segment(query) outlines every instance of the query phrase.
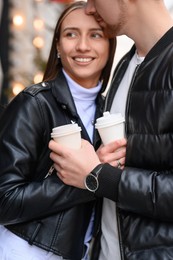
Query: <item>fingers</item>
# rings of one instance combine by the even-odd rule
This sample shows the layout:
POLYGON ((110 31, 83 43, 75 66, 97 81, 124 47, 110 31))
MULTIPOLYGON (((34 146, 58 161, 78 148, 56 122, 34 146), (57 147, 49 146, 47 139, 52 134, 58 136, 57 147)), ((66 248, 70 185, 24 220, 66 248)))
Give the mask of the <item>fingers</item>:
POLYGON ((120 148, 124 146, 125 148, 127 144, 127 140, 124 138, 122 139, 120 139, 112 142, 104 146, 107 150, 112 151, 110 150, 114 150, 114 151, 119 149, 120 148))
MULTIPOLYGON (((68 153, 69 155, 70 151, 73 151, 73 149, 71 149, 58 143, 53 140, 50 140, 49 144, 48 146, 50 150, 54 152, 60 156, 64 157, 67 156, 68 153)), ((91 147, 92 150, 92 145, 87 141, 83 139, 81 141, 81 149, 85 147, 91 147)))
POLYGON ((102 163, 108 163, 115 167, 119 166, 120 169, 124 168, 126 152, 126 146, 127 142, 126 139, 122 139, 113 142, 106 145, 105 146, 101 145, 97 151, 97 154, 99 158, 102 163))
POLYGON ((88 141, 82 140, 81 148, 76 150, 65 147, 51 140, 49 144, 49 147, 51 151, 50 156, 51 160, 54 162, 54 166, 57 172, 57 176, 66 184, 74 186, 83 188, 83 181, 86 175, 100 163, 99 159, 94 149, 94 148, 88 141))
POLYGON ((118 160, 124 157, 125 157, 126 153, 126 146, 120 146, 116 144, 112 143, 105 146, 102 146, 97 150, 97 154, 99 158, 102 163, 110 163, 110 162, 118 160))
POLYGON ((105 153, 101 154, 100 152, 99 158, 102 163, 111 163, 113 161, 123 160, 124 157, 125 159, 126 153, 126 149, 122 148, 121 150, 112 152, 113 153, 103 154, 105 153))
POLYGON ((124 169, 125 163, 125 157, 122 158, 118 160, 112 161, 110 163, 108 163, 114 167, 116 167, 120 169, 124 169))
POLYGON ((126 147, 127 143, 127 140, 123 138, 124 139, 118 140, 117 140, 106 145, 101 145, 99 149, 98 148, 98 153, 100 149, 105 153, 110 153, 118 150, 123 147, 126 147))
POLYGON ((117 165, 117 168, 121 169, 124 168, 125 158, 122 158, 116 161, 117 165))
POLYGON ((49 149, 55 153, 60 156, 65 156, 65 154, 68 154, 68 150, 70 150, 68 148, 58 143, 53 140, 52 139, 49 143, 48 148, 49 146, 49 149))

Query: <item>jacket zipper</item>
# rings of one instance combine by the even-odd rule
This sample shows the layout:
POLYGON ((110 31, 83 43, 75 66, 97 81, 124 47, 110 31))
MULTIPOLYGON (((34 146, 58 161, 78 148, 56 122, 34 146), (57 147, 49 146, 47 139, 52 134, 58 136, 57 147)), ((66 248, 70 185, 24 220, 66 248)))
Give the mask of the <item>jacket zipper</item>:
POLYGON ((123 250, 124 252, 123 247, 122 238, 121 234, 120 219, 120 215, 119 211, 120 211, 118 207, 116 205, 116 210, 117 220, 118 234, 119 241, 120 253, 121 260, 124 260, 124 257, 123 250))

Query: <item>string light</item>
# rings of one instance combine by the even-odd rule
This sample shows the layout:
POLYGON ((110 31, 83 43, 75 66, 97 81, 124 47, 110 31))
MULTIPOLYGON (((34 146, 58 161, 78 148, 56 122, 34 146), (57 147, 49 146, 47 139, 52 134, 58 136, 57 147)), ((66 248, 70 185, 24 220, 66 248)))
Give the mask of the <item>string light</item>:
MULTIPOLYGON (((16 9, 14 3, 14 8, 10 12, 10 17, 11 21, 10 26, 11 31, 14 36, 10 40, 10 44, 14 47, 11 51, 11 56, 14 60, 14 69, 12 68, 10 69, 11 77, 10 83, 11 91, 12 95, 15 96, 24 89, 26 84, 29 84, 42 82, 43 78, 43 72, 46 61, 45 62, 45 57, 47 52, 42 48, 47 47, 47 37, 45 37, 45 33, 48 37, 51 32, 47 32, 48 29, 52 27, 51 23, 47 25, 47 19, 49 19, 42 14, 43 8, 47 8, 47 0, 32 0, 27 2, 27 6, 24 0, 21 2, 20 9, 18 9, 18 5, 16 3, 16 9), (22 62, 19 61, 23 59, 18 55, 25 55, 24 61, 26 65, 24 67, 22 62), (19 77, 18 77, 14 74, 19 74, 19 77), (31 9, 32 13, 28 11, 31 9), (34 73, 38 71, 38 74, 34 73), (34 63, 32 67, 32 62, 34 63)), ((51 5, 51 0, 49 7, 53 12, 54 9, 59 12, 64 9, 60 6, 57 5, 56 9, 54 4, 51 5)), ((60 0, 60 2, 70 1, 75 1, 73 0, 60 0)))
POLYGON ((41 49, 39 48, 43 48, 44 44, 44 41, 42 37, 38 36, 33 39, 33 44, 35 47, 41 49))
POLYGON ((43 73, 42 72, 38 72, 34 77, 34 83, 36 84, 42 81, 43 79, 43 73))
POLYGON ((25 88, 24 85, 18 82, 14 82, 16 83, 13 83, 12 91, 15 96, 19 93, 25 88))
POLYGON ((18 14, 17 14, 13 16, 12 21, 15 26, 19 27, 23 25, 24 21, 24 19, 22 15, 18 14))
POLYGON ((40 30, 44 28, 44 23, 42 19, 36 18, 35 18, 33 22, 33 25, 36 30, 40 30))

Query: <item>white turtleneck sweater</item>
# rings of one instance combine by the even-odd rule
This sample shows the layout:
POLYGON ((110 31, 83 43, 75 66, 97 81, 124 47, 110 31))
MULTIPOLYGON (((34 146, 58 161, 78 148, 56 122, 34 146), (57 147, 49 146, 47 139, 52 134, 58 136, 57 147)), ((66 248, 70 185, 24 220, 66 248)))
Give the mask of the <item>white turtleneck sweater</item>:
POLYGON ((95 116, 96 107, 95 100, 101 88, 101 82, 99 82, 97 86, 93 87, 88 89, 83 87, 78 84, 68 76, 66 72, 63 69, 63 72, 65 76, 72 95, 74 100, 75 105, 79 116, 80 116, 81 119, 92 142, 93 140, 93 136, 94 126, 93 124, 95 116))

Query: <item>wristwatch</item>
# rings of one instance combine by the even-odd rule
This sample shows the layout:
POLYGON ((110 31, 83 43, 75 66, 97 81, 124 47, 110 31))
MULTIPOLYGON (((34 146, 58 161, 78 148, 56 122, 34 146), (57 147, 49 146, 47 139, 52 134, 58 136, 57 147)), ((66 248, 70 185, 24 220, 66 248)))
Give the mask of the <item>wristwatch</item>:
POLYGON ((103 166, 103 164, 100 164, 96 166, 89 174, 90 175, 87 175, 84 181, 84 182, 86 189, 87 189, 92 192, 94 192, 98 189, 99 185, 98 178, 100 172, 103 166))

